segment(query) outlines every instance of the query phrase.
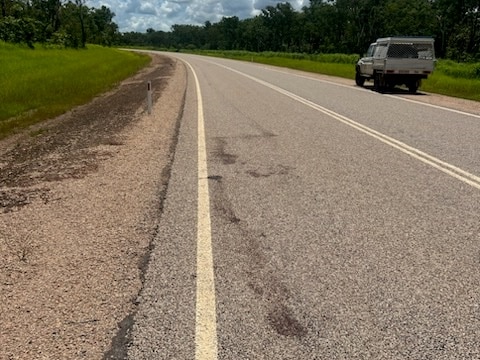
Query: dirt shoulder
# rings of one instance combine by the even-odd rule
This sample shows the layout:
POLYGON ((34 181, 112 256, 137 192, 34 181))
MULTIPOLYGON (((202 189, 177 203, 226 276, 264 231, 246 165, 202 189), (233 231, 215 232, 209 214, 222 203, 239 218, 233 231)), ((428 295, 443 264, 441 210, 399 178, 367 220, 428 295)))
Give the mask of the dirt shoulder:
POLYGON ((121 356, 121 348, 112 349, 112 340, 118 332, 120 324, 127 327, 135 308, 135 302, 142 285, 142 270, 148 258, 150 243, 156 232, 169 175, 186 88, 186 73, 182 63, 156 54, 148 68, 124 82, 113 91, 97 98, 92 102, 58 118, 39 125, 23 133, 0 142, 0 312, 2 319, 0 330, 0 359, 97 359, 121 356), (146 114, 146 83, 151 80, 155 105, 153 115, 146 114))

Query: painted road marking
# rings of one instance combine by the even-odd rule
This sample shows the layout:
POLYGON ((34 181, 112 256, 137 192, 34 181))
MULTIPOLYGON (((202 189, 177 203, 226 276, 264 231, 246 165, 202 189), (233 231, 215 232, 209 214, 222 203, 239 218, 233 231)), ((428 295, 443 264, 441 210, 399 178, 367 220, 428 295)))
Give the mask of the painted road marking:
POLYGON ((480 177, 477 176, 446 162, 395 139, 357 122, 349 118, 319 105, 288 91, 269 83, 224 65, 212 62, 212 63, 250 79, 316 110, 326 115, 374 138, 414 158, 439 170, 467 184, 480 190, 480 177))
POLYGON ((292 71, 291 72, 273 68, 266 66, 261 66, 261 68, 272 72, 277 72, 282 74, 289 75, 313 81, 315 81, 332 85, 339 87, 343 87, 347 88, 351 90, 360 91, 366 91, 372 94, 389 97, 398 100, 406 101, 420 105, 438 109, 455 113, 462 115, 476 118, 480 120, 480 115, 478 114, 467 112, 446 107, 442 106, 419 101, 413 99, 407 98, 397 95, 384 94, 377 92, 372 92, 364 87, 360 87, 353 85, 348 85, 323 79, 316 78, 311 76, 299 74, 292 71))
POLYGON ((195 360, 216 360, 218 352, 217 347, 216 316, 216 305, 211 232, 210 209, 207 161, 204 121, 203 104, 202 95, 198 78, 192 66, 187 61, 186 63, 192 72, 195 80, 198 106, 198 199, 197 244, 196 311, 195 346, 195 360))
POLYGON ((433 104, 426 103, 422 102, 412 99, 401 97, 402 96, 384 94, 384 96, 390 97, 395 99, 409 102, 417 104, 447 111, 455 113, 466 116, 474 117, 475 118, 480 119, 480 115, 475 114, 445 107, 433 104))

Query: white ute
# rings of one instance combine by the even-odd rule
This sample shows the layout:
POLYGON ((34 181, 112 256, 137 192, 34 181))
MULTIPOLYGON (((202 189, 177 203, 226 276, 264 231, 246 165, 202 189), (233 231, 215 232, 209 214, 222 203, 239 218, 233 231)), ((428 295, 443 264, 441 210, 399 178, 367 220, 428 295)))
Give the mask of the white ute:
POLYGON ((429 37, 388 37, 376 39, 378 40, 371 44, 365 56, 358 61, 356 65, 356 85, 363 86, 366 80, 373 80, 375 91, 381 91, 387 88, 392 89, 397 85, 406 85, 411 93, 415 93, 420 85, 421 79, 425 79, 433 72, 435 63, 434 43, 434 39, 429 37))

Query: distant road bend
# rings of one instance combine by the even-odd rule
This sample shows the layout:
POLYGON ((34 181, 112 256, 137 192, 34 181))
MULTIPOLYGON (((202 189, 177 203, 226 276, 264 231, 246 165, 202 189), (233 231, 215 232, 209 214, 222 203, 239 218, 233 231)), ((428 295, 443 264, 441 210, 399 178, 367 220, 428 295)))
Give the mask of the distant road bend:
POLYGON ((381 94, 366 89, 330 81, 324 77, 248 63, 175 53, 189 70, 186 100, 165 206, 134 324, 128 356, 135 359, 480 359, 480 111, 454 110, 422 102, 431 95, 381 94))

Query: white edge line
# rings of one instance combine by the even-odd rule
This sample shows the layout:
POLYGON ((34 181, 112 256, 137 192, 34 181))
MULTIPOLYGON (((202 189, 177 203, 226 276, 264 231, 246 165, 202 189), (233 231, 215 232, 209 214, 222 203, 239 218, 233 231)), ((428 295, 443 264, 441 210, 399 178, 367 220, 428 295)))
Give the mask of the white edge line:
MULTIPOLYGON (((434 108, 451 112, 480 119, 480 115, 463 111, 445 107, 433 104, 423 102, 398 96, 386 94, 383 95, 385 96, 400 100, 417 104, 434 108)), ((480 102, 479 105, 480 107, 480 102)))
POLYGON ((199 80, 192 66, 187 61, 182 60, 187 64, 194 76, 197 94, 198 110, 198 208, 197 237, 196 302, 195 345, 195 360, 216 360, 218 355, 216 320, 216 305, 213 260, 213 255, 211 235, 210 205, 208 179, 207 157, 204 122, 203 102, 199 80))

